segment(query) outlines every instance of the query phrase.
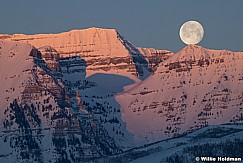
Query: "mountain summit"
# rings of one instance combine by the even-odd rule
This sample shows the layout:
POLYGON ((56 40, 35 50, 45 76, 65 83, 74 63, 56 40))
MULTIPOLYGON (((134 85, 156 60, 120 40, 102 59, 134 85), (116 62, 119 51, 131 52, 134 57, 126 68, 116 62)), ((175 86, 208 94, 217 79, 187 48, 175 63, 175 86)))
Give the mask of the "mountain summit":
POLYGON ((69 57, 78 54, 82 56, 89 54, 90 55, 99 55, 100 57, 104 56, 108 56, 123 57, 128 55, 128 51, 126 50, 121 42, 119 36, 118 32, 114 29, 92 28, 80 30, 73 30, 66 32, 55 34, 43 34, 31 35, 15 34, 8 38, 8 40, 26 42, 31 44, 37 48, 43 47, 48 45, 55 49, 60 53, 61 57, 69 57))

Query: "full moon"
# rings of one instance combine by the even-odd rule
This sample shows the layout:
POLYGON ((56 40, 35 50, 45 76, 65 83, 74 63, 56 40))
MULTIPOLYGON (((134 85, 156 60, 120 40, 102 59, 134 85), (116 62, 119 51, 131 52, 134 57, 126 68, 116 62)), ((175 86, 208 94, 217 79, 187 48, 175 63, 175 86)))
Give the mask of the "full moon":
POLYGON ((204 31, 203 27, 199 22, 195 21, 188 21, 186 22, 181 26, 179 34, 181 39, 184 43, 189 45, 190 44, 197 44, 203 39, 204 31))

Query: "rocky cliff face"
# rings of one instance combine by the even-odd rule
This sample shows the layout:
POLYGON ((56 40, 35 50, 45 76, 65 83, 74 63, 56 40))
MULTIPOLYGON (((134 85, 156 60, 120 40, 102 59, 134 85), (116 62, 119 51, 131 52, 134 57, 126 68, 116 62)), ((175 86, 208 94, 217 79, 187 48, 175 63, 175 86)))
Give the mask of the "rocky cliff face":
POLYGON ((153 71, 155 71, 156 70, 158 65, 162 62, 174 55, 175 54, 167 50, 159 50, 152 48, 138 48, 139 51, 144 57, 147 61, 148 63, 148 67, 153 71))
POLYGON ((100 72, 114 74, 123 74, 132 78, 137 76, 141 79, 145 79, 150 74, 147 61, 141 53, 129 42, 122 37, 116 30, 112 29, 91 28, 83 30, 74 30, 58 34, 47 34, 29 35, 17 34, 6 37, 7 36, 2 36, 2 40, 3 39, 14 41, 23 42, 29 43, 37 48, 41 49, 44 47, 49 46, 59 54, 61 58, 69 57, 74 56, 79 56, 86 61, 87 69, 87 77, 97 72, 100 72))
POLYGON ((41 55, 41 57, 45 62, 47 65, 47 67, 53 71, 60 71, 60 67, 59 63, 60 55, 55 49, 49 46, 45 46, 43 47, 42 47, 38 49, 41 55))
POLYGON ((1 161, 6 162, 47 162, 51 161, 62 162, 76 162, 87 161, 101 156, 110 155, 121 151, 116 145, 113 138, 111 138, 107 132, 94 118, 91 112, 85 109, 79 96, 73 89, 75 85, 82 86, 86 86, 91 83, 83 81, 85 62, 79 57, 70 57, 59 59, 56 51, 46 47, 43 49, 42 53, 28 44, 0 41, 1 72, 2 76, 1 81, 2 85, 1 108, 1 145, 0 149, 1 153, 1 161), (9 62, 14 67, 8 67, 9 62), (78 76, 76 79, 71 76, 78 76))

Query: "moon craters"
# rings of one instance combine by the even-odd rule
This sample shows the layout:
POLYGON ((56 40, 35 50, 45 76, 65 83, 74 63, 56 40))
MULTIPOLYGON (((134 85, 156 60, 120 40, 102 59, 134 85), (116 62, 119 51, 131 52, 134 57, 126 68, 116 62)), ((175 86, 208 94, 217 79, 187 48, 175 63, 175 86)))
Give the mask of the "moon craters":
POLYGON ((204 30, 202 26, 199 22, 195 21, 188 21, 186 22, 182 25, 180 29, 180 34, 179 32, 181 40, 186 44, 197 44, 203 39, 204 31, 204 30))

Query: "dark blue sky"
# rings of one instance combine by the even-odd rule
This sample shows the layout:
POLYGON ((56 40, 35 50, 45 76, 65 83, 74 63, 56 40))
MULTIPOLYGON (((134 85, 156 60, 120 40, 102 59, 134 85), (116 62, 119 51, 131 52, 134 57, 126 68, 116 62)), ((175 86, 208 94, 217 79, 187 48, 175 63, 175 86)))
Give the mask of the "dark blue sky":
POLYGON ((235 51, 243 51, 243 0, 164 0, 74 0, 5 0, 0 3, 0 33, 5 33, 9 34, 18 33, 32 34, 37 33, 57 33, 74 29, 80 29, 92 27, 115 28, 122 35, 136 46, 147 47, 152 47, 160 49, 167 49, 176 52, 185 46, 180 40, 178 32, 181 25, 188 20, 198 20, 204 27, 205 33, 203 41, 199 45, 209 48, 216 49, 227 49, 235 51))

